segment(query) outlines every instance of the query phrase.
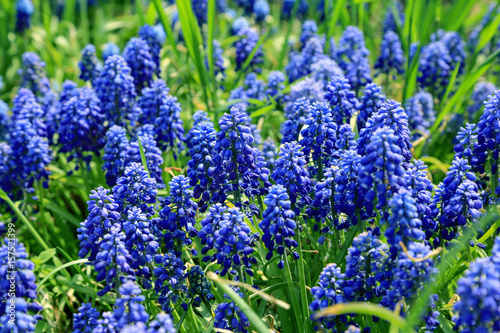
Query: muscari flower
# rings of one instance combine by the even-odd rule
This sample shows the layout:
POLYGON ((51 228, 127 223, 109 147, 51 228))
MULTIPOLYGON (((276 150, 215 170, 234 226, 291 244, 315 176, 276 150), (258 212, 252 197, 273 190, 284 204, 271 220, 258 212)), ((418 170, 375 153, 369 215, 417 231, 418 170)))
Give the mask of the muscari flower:
MULTIPOLYGON (((103 47, 102 54, 102 58, 104 62, 111 56, 116 55, 120 55, 121 52, 119 46, 112 42, 107 42, 103 47)), ((146 40, 148 39, 142 38, 146 40)))
POLYGON ((119 291, 121 297, 116 299, 115 306, 113 313, 113 317, 116 322, 116 328, 120 330, 127 325, 141 322, 146 323, 149 319, 149 315, 146 311, 145 307, 142 303, 146 300, 145 296, 141 295, 142 291, 133 280, 129 280, 120 287, 119 291))
POLYGON ((305 17, 308 11, 309 4, 307 0, 284 0, 283 3, 283 9, 282 16, 283 14, 283 19, 288 20, 294 12, 293 9, 295 5, 296 1, 299 1, 295 15, 299 17, 305 17))
MULTIPOLYGON (((12 300, 14 305, 14 310, 10 309, 8 315, 5 310, 0 310, 0 326, 3 332, 23 332, 30 333, 35 332, 35 330, 38 320, 42 319, 41 315, 32 315, 28 313, 31 309, 29 304, 22 298, 11 298, 8 300, 12 300), (13 320, 11 316, 14 316, 13 320)), ((4 306, 8 303, 4 302, 4 306)))
POLYGON ((157 254, 154 258, 155 264, 157 265, 154 269, 153 273, 156 278, 155 283, 155 293, 159 296, 158 301, 161 305, 163 311, 170 312, 177 303, 181 292, 187 292, 187 287, 185 283, 184 272, 186 268, 179 254, 174 251, 170 251, 164 254, 157 254))
POLYGON ((375 83, 370 83, 365 86, 364 95, 361 97, 359 107, 359 113, 357 117, 357 123, 359 132, 365 127, 367 122, 371 115, 377 112, 381 108, 383 104, 386 100, 386 96, 382 92, 382 88, 375 83))
POLYGON ((170 315, 163 313, 159 313, 154 320, 150 321, 149 328, 146 333, 174 333, 176 332, 174 324, 172 319, 170 315))
MULTIPOLYGON (((215 39, 213 39, 213 58, 214 74, 216 77, 219 76, 223 79, 225 76, 225 68, 223 54, 224 51, 219 41, 215 39)), ((209 68, 210 70, 208 58, 205 59, 205 64, 208 70, 209 68)))
POLYGON ((450 64, 453 68, 459 64, 459 74, 462 74, 465 68, 465 60, 467 55, 465 42, 462 39, 459 33, 454 31, 445 32, 443 31, 438 31, 437 35, 441 38, 438 39, 446 46, 451 60, 450 64))
POLYGON ((267 0, 255 0, 253 7, 253 11, 256 17, 256 22, 261 22, 265 20, 266 16, 270 14, 270 9, 269 4, 267 0))
POLYGON ((36 131, 39 136, 43 137, 47 137, 47 126, 44 119, 44 114, 43 110, 40 105, 37 101, 35 96, 31 90, 24 88, 20 88, 18 94, 13 98, 12 117, 12 122, 15 127, 16 122, 21 120, 25 120, 29 122, 36 131))
POLYGON ((50 88, 49 80, 48 80, 45 68, 46 66, 45 62, 41 61, 39 55, 33 52, 25 52, 22 56, 22 62, 21 67, 18 71, 18 73, 21 77, 20 87, 29 89, 38 97, 43 96, 50 88))
POLYGON ((99 251, 92 263, 94 266, 97 274, 96 281, 100 282, 105 280, 105 287, 97 293, 99 296, 103 296, 113 288, 116 290, 120 287, 116 283, 120 284, 125 280, 127 276, 132 276, 135 274, 130 265, 132 259, 124 243, 126 237, 122 230, 120 223, 116 223, 110 228, 109 232, 104 235, 102 240, 99 244, 99 251))
POLYGON ((266 162, 266 168, 270 170, 270 172, 272 172, 274 168, 276 155, 277 155, 277 148, 275 143, 273 139, 269 138, 263 142, 262 151, 264 157, 266 162))
POLYGON ((347 26, 339 40, 338 44, 336 48, 336 52, 334 60, 338 63, 342 70, 347 73, 348 67, 347 65, 353 61, 355 54, 358 54, 358 58, 366 58, 369 54, 368 50, 365 43, 363 32, 354 26, 347 26))
POLYGON ((150 86, 153 81, 153 75, 156 71, 156 64, 151 53, 151 50, 147 42, 141 38, 132 37, 127 43, 123 51, 123 58, 128 64, 131 70, 130 73, 134 80, 135 88, 138 93, 145 87, 150 86))
POLYGON ((118 206, 109 190, 99 186, 97 189, 91 191, 87 203, 88 215, 85 221, 79 224, 81 227, 77 229, 80 249, 79 254, 79 258, 85 258, 90 252, 89 260, 90 262, 94 261, 99 248, 100 243, 102 239, 110 230, 112 226, 120 220, 120 214, 118 210, 118 206))
POLYGON ((388 201, 392 194, 404 185, 404 177, 405 171, 403 165, 404 160, 401 149, 398 145, 399 138, 391 127, 383 127, 376 130, 371 137, 369 143, 366 147, 365 152, 361 159, 358 174, 358 179, 362 197, 364 197, 366 212, 371 215, 375 208, 381 211, 385 219, 388 212, 388 201))
MULTIPOLYGON (((241 37, 235 44, 236 52, 236 70, 240 70, 245 62, 246 62, 250 54, 256 46, 259 40, 259 36, 257 31, 253 28, 244 28, 239 31, 237 35, 241 37)), ((259 46, 248 66, 249 69, 259 74, 261 70, 258 66, 263 63, 263 55, 262 46, 259 46)))
POLYGON ((160 107, 167 97, 170 90, 166 83, 162 79, 158 79, 153 82, 150 87, 147 87, 142 90, 142 94, 139 97, 137 101, 138 106, 141 108, 142 112, 139 118, 139 122, 142 124, 153 124, 157 116, 158 118, 160 107))
POLYGON ((307 160, 311 159, 311 155, 317 169, 317 176, 319 180, 322 177, 321 170, 331 165, 330 159, 335 148, 335 142, 336 138, 337 126, 333 118, 332 112, 328 104, 324 102, 316 102, 309 108, 306 123, 307 127, 301 131, 302 139, 299 143, 304 147, 303 150, 307 160))
POLYGON ((493 83, 489 82, 478 82, 474 87, 474 89, 470 98, 471 104, 468 106, 467 111, 469 117, 469 121, 474 121, 479 113, 483 108, 484 104, 487 100, 489 96, 493 94, 497 88, 493 83))
POLYGON ((245 28, 250 28, 250 25, 248 21, 245 17, 242 16, 235 19, 232 24, 231 31, 233 35, 238 35, 239 31, 240 31, 245 28))
POLYGON ((288 248, 296 261, 300 255, 294 250, 298 245, 294 238, 297 225, 294 212, 291 209, 291 204, 286 189, 281 185, 275 185, 270 188, 268 193, 264 200, 267 207, 263 214, 263 220, 258 224, 264 233, 262 240, 268 250, 268 254, 266 256, 266 260, 270 260, 275 252, 282 257, 278 264, 278 268, 283 269, 284 265, 284 259, 287 260, 285 250, 288 248))
POLYGON ((435 97, 437 94, 441 94, 446 88, 453 69, 450 65, 452 60, 444 43, 439 41, 437 42, 433 42, 423 47, 419 61, 419 73, 417 79, 422 88, 428 88, 435 97))
POLYGON ((192 116, 193 123, 192 124, 190 129, 186 135, 186 143, 189 149, 193 148, 192 140, 194 136, 194 132, 199 123, 206 122, 212 122, 210 117, 208 113, 206 111, 202 110, 197 110, 192 116))
POLYGON ((375 69, 384 74, 388 75, 394 72, 399 75, 404 73, 405 57, 401 46, 401 42, 398 35, 393 31, 387 31, 384 35, 381 46, 381 51, 378 59, 375 65, 375 69))
POLYGON ((290 57, 290 62, 285 68, 288 77, 290 82, 295 81, 311 73, 312 71, 312 66, 320 60, 327 57, 323 51, 323 44, 321 40, 317 37, 311 37, 306 43, 300 54, 294 55, 290 57))
POLYGON ((266 89, 266 94, 272 97, 276 98, 281 92, 284 88, 285 87, 284 83, 286 80, 284 73, 280 71, 276 70, 269 73, 267 86, 266 89))
POLYGON ((467 159, 469 164, 471 164, 473 155, 474 149, 477 143, 477 139, 478 129, 476 128, 476 124, 471 124, 467 123, 465 127, 461 127, 457 134, 456 139, 457 144, 454 146, 455 156, 460 158, 467 159))
POLYGON ((177 152, 173 151, 174 158, 177 158, 177 154, 181 152, 184 147, 183 142, 185 141, 183 124, 180 115, 182 110, 180 105, 177 101, 177 98, 170 95, 158 97, 158 114, 154 122, 156 129, 157 135, 156 139, 159 145, 160 149, 164 150, 168 148, 172 149, 177 148, 177 152))
POLYGON ((11 121, 11 117, 9 114, 9 107, 6 102, 0 101, 0 140, 4 140, 5 139, 9 129, 11 121))
POLYGON ((290 112, 292 108, 294 103, 299 99, 304 97, 304 98, 308 99, 311 104, 315 102, 319 102, 324 101, 324 86, 322 82, 311 78, 307 78, 291 86, 290 93, 286 98, 286 104, 284 110, 286 115, 290 112))
POLYGON ((256 73, 248 73, 245 77, 243 84, 243 86, 238 87, 231 91, 229 100, 241 99, 246 101, 240 102, 236 105, 240 106, 244 106, 245 109, 251 103, 245 100, 251 99, 255 99, 263 101, 267 100, 266 87, 264 81, 258 79, 256 73))
POLYGON ((339 76, 333 76, 327 85, 325 91, 325 99, 330 105, 335 123, 338 125, 349 123, 351 118, 357 111, 358 105, 359 103, 355 96, 354 92, 350 90, 349 80, 339 76))
POLYGON ((412 160, 412 154, 410 150, 412 148, 412 144, 410 140, 410 132, 408 126, 408 117, 400 103, 393 100, 387 100, 380 108, 380 109, 369 118, 364 129, 360 130, 360 136, 358 139, 358 153, 362 156, 366 156, 365 147, 366 145, 375 131, 380 128, 387 127, 391 128, 398 139, 396 143, 401 149, 400 153, 404 158, 405 163, 412 160))
POLYGON ((31 18, 33 15, 35 9, 31 0, 17 0, 15 4, 16 18, 16 24, 15 31, 21 33, 25 32, 25 30, 29 29, 31 24, 31 18))
MULTIPOLYGON (((248 333, 248 329, 250 326, 250 321, 241 309, 232 301, 228 302, 220 303, 215 310, 214 315, 214 327, 216 328, 230 330, 236 333, 248 333)), ((243 293, 238 293, 239 297, 243 297, 243 293)), ((229 296, 225 295, 225 297, 229 299, 229 296)), ((237 293, 240 290, 236 289, 237 293)))
POLYGON ((300 37, 300 43, 302 47, 304 47, 309 39, 315 36, 317 36, 318 28, 316 22, 313 20, 305 20, 302 25, 302 29, 300 37))
MULTIPOLYGON (((192 244, 192 239, 199 233, 195 227, 195 219, 197 206, 193 199, 193 193, 187 177, 182 175, 173 177, 169 183, 170 191, 170 195, 164 199, 162 207, 159 213, 160 217, 159 227, 161 231, 158 237, 163 236, 164 241, 167 249, 174 249, 180 253, 183 245, 188 246, 192 244)), ((194 249, 192 253, 197 253, 194 249)))
POLYGON ((97 327, 98 323, 99 313, 97 309, 93 308, 91 303, 83 303, 81 307, 78 308, 78 312, 73 314, 73 333, 91 333, 97 327))
POLYGON ((282 143, 292 142, 299 140, 299 136, 302 129, 305 123, 307 118, 308 110, 311 106, 311 102, 305 96, 296 100, 293 105, 290 109, 285 115, 287 119, 282 124, 281 128, 281 132, 283 136, 282 143))
POLYGON ((106 132, 105 139, 106 143, 104 149, 104 154, 102 158, 104 162, 102 169, 105 171, 106 181, 109 186, 113 186, 118 178, 121 176, 129 160, 128 148, 129 146, 129 141, 126 135, 126 130, 122 127, 114 125, 106 132))
POLYGON ((206 277, 204 271, 199 265, 194 265, 185 275, 185 276, 189 283, 189 286, 186 294, 186 298, 193 300, 191 304, 195 307, 200 306, 202 301, 209 301, 214 299, 214 296, 211 292, 211 284, 206 277))
POLYGON ((318 60, 318 61, 311 65, 311 72, 310 76, 315 80, 323 83, 325 87, 328 85, 332 77, 336 76, 337 77, 343 77, 344 75, 342 70, 335 61, 327 57, 325 57, 318 60))
POLYGON ((384 32, 391 31, 397 31, 397 28, 396 19, 398 19, 402 27, 404 25, 405 17, 404 11, 404 7, 402 5, 399 1, 395 1, 395 3, 388 6, 385 17, 383 23, 383 30, 384 32), (397 17, 398 18, 394 17, 394 10, 395 10, 397 17))
POLYGON ((105 132, 104 123, 104 115, 101 115, 100 102, 92 88, 82 87, 75 92, 75 96, 66 101, 61 107, 60 120, 58 131, 59 135, 59 142, 62 146, 60 152, 65 153, 69 153, 68 161, 75 158, 89 164, 93 155, 84 155, 85 153, 90 152, 98 153, 100 148, 104 145, 103 138, 105 132))
MULTIPOLYGON (((221 222, 224 217, 224 213, 227 211, 228 207, 219 203, 216 203, 209 208, 209 212, 205 218, 201 220, 201 228, 198 234, 202 245, 204 245, 202 250, 202 254, 206 254, 209 250, 213 249, 215 240, 215 232, 219 230, 221 225, 221 222)), ((211 260, 210 256, 203 257, 203 261, 211 260)))
POLYGON ((97 95, 101 102, 101 109, 103 113, 108 121, 110 126, 115 125, 124 126, 128 120, 133 125, 141 111, 135 106, 136 91, 134 83, 134 79, 131 75, 131 70, 124 58, 118 55, 108 57, 100 74, 94 81, 94 87, 97 95))
POLYGON ((83 48, 81 52, 81 60, 78 64, 81 72, 79 78, 84 81, 88 81, 93 82, 95 78, 99 76, 102 66, 99 61, 96 55, 96 50, 94 45, 89 44, 83 48))
POLYGON ((354 138, 355 136, 352 130, 350 125, 347 123, 339 126, 337 133, 337 139, 336 137, 335 147, 336 151, 335 153, 335 157, 339 157, 339 156, 343 151, 352 150, 356 150, 357 146, 357 142, 354 138))
POLYGON ((191 5, 194 13, 198 22, 198 25, 202 26, 203 24, 207 22, 207 13, 208 1, 206 0, 191 0, 191 5))
POLYGON ((357 91, 361 88, 372 82, 371 73, 368 57, 364 55, 361 51, 357 51, 351 55, 351 61, 347 64, 345 72, 345 76, 348 80, 352 88, 357 91))
MULTIPOLYGON (((157 184, 158 184, 159 188, 163 188, 162 168, 163 160, 161 150, 157 146, 156 142, 152 136, 148 134, 138 135, 138 139, 140 141, 146 161, 147 167, 151 177, 155 179, 157 184)), ((128 150, 128 162, 130 163, 134 162, 138 163, 142 163, 139 141, 135 140, 130 143, 128 150)))
POLYGON ((412 139, 417 139, 423 135, 428 135, 429 131, 430 123, 424 118, 423 107, 418 98, 414 96, 409 98, 405 101, 404 108, 408 116, 408 125, 409 129, 413 132, 411 136, 412 139))

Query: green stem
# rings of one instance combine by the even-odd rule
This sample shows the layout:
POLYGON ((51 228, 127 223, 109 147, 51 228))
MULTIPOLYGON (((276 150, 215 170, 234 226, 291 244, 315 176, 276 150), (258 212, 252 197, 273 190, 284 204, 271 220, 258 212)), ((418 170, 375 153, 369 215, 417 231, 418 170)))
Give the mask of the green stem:
MULTIPOLYGON (((307 321, 310 316, 309 308, 308 303, 306 287, 305 283, 306 283, 304 267, 303 259, 304 261, 303 255, 301 237, 300 233, 297 233, 298 245, 299 254, 298 265, 299 277, 300 281, 299 286, 301 300, 302 306, 302 311, 307 321)), ((310 326, 306 324, 305 326, 306 332, 310 332, 310 326)))
POLYGON ((289 294, 291 295, 292 303, 293 310, 295 314, 295 319, 296 319, 299 331, 304 329, 303 328, 303 323, 302 314, 300 310, 300 305, 296 295, 294 285, 290 268, 288 260, 288 257, 285 252, 284 259, 285 265, 284 270, 285 268, 285 277, 287 281, 289 289, 289 294))

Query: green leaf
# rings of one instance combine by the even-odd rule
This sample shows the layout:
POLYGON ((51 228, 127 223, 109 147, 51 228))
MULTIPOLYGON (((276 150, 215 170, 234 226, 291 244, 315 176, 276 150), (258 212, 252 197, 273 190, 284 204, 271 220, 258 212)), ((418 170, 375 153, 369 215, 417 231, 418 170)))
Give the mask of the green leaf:
POLYGON ((41 252, 38 256, 38 260, 40 260, 40 263, 44 263, 48 261, 50 259, 56 254, 56 249, 52 248, 41 252))
POLYGON ((455 84, 456 79, 458 74, 458 72, 462 63, 457 63, 457 64, 453 72, 444 95, 443 96, 441 99, 439 106, 439 112, 442 108, 442 104, 443 106, 444 101, 446 101, 449 95, 455 84))
POLYGON ((140 139, 138 135, 137 137, 138 143, 141 157, 141 161, 143 166, 147 172, 149 177, 150 179, 151 177, 148 167, 146 158, 142 144, 140 139))
POLYGON ((458 0, 451 3, 452 8, 447 11, 447 15, 445 15, 442 21, 442 25, 444 30, 449 31, 457 31, 462 25, 464 21, 470 14, 472 8, 475 3, 474 1, 466 0, 458 0))
POLYGON ((173 35, 173 32, 168 19, 162 6, 162 4, 161 0, 152 0, 154 4, 160 20, 165 31, 167 36, 167 38, 171 46, 175 56, 176 62, 176 66, 177 66, 181 63, 180 61, 180 57, 179 52, 177 49, 177 44, 175 39, 173 35))
POLYGON ((70 266, 88 262, 88 260, 86 259, 79 259, 62 265, 57 267, 53 270, 38 284, 37 289, 38 291, 46 281, 56 273, 61 270, 65 268, 70 266))
POLYGON ((273 111, 275 109, 275 105, 271 104, 272 105, 268 105, 257 110, 250 114, 251 119, 252 118, 255 118, 266 114, 269 112, 273 111))

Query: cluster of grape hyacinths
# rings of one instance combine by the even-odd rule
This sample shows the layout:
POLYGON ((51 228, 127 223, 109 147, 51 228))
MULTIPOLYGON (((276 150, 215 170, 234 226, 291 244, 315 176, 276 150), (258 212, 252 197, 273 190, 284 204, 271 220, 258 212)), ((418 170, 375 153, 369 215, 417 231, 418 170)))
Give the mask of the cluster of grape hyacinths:
POLYGON ((135 88, 138 93, 145 87, 150 86, 153 80, 153 76, 156 71, 156 64, 150 50, 148 43, 141 38, 133 37, 127 43, 123 51, 123 58, 131 69, 130 74, 134 79, 135 88))
MULTIPOLYGON (((266 86, 264 81, 258 79, 256 73, 248 73, 245 77, 243 85, 232 90, 230 95, 229 100, 240 99, 244 100, 253 99, 262 100, 262 101, 266 100, 266 86)), ((251 102, 246 101, 236 104, 239 106, 244 106, 245 109, 251 102)))
POLYGON ((454 305, 454 309, 456 313, 454 320, 456 325, 455 329, 461 332, 488 331, 496 331, 500 330, 500 313, 499 309, 500 299, 500 238, 497 237, 490 257, 477 259, 476 261, 470 263, 469 269, 465 272, 465 275, 458 280, 456 292, 461 298, 454 305))
POLYGON ((357 92, 368 84, 372 82, 371 71, 368 58, 360 52, 357 52, 352 55, 351 60, 347 65, 347 69, 345 71, 346 75, 345 76, 348 80, 352 88, 357 92))
POLYGON ((339 225, 339 228, 347 227, 350 225, 357 225, 362 214, 363 198, 360 193, 361 191, 358 185, 358 175, 361 157, 356 151, 351 149, 345 151, 340 154, 340 161, 338 164, 338 171, 335 176, 334 183, 335 183, 334 196, 334 207, 337 212, 346 214, 347 218, 339 225))
POLYGON ((114 55, 107 58, 100 75, 95 79, 93 84, 97 95, 101 102, 101 112, 104 114, 111 125, 125 126, 129 122, 133 125, 137 119, 140 111, 135 104, 136 93, 133 76, 131 74, 131 70, 125 59, 118 55, 114 55))
MULTIPOLYGON (((307 209, 307 214, 315 219, 316 223, 313 227, 314 232, 319 230, 322 233, 327 233, 334 229, 342 229, 338 224, 338 215, 334 208, 335 208, 334 196, 335 188, 335 180, 338 169, 338 165, 333 165, 326 168, 322 180, 316 183, 314 191, 314 197, 311 203, 311 208, 307 209)), ((323 244, 325 240, 325 235, 322 235, 318 240, 318 244, 323 244)))
POLYGON ((141 153, 140 151, 139 140, 146 160, 146 164, 151 177, 155 179, 157 183, 160 188, 164 187, 163 183, 162 174, 162 169, 163 159, 161 150, 157 146, 156 142, 152 135, 146 133, 144 134, 138 135, 138 141, 135 140, 131 142, 128 148, 128 152, 129 162, 141 163, 141 153))
MULTIPOLYGON (((162 27, 158 26, 150 26, 146 24, 140 28, 138 32, 139 37, 143 40, 148 44, 153 61, 155 65, 155 72, 158 76, 160 72, 160 52, 163 45, 165 41, 166 35, 162 27)), ((118 55, 119 52, 113 53, 118 55)), ((103 57, 105 61, 105 59, 103 51, 103 57)))
POLYGON ((410 150, 412 148, 412 144, 410 140, 410 132, 408 126, 408 118, 406 113, 399 102, 392 100, 387 100, 380 108, 380 109, 369 118, 365 126, 365 128, 360 131, 360 136, 358 139, 358 151, 362 156, 366 155, 365 147, 373 135, 376 130, 385 127, 390 127, 398 138, 396 143, 401 149, 400 153, 404 158, 404 162, 410 162, 412 158, 412 154, 410 150))
MULTIPOLYGON (((238 31, 237 35, 241 37, 235 44, 236 50, 236 70, 240 70, 247 60, 249 56, 256 46, 259 40, 259 36, 257 31, 253 28, 244 28, 238 31)), ((262 46, 259 46, 254 56, 248 65, 248 68, 255 72, 259 73, 261 70, 259 65, 263 63, 263 55, 262 46)))
POLYGON ((433 42, 423 47, 422 50, 419 61, 419 71, 417 79, 421 87, 429 89, 433 96, 443 93, 447 86, 453 69, 451 66, 451 61, 452 61, 445 44, 439 41, 433 42))
POLYGON ((269 73, 268 79, 268 83, 266 89, 266 94, 269 96, 276 98, 284 88, 285 87, 284 82, 286 81, 285 74, 282 72, 277 70, 269 73))
POLYGON ((461 127, 456 137, 455 141, 458 143, 454 146, 455 156, 461 158, 466 159, 471 166, 474 152, 474 148, 476 147, 478 138, 477 133, 478 135, 478 130, 476 124, 472 124, 466 123, 465 127, 461 127))
POLYGON ((467 110, 468 116, 469 121, 474 121, 477 117, 482 109, 485 101, 487 101, 488 97, 494 93, 497 88, 493 83, 489 82, 480 82, 475 85, 470 99, 472 103, 468 106, 467 110))
POLYGON ((462 74, 464 72, 465 64, 465 59, 467 55, 465 43, 462 39, 459 33, 454 31, 450 31, 446 32, 440 29, 435 36, 431 36, 431 39, 435 39, 441 41, 445 45, 448 52, 451 60, 450 64, 453 69, 455 66, 459 65, 459 74, 462 74))
POLYGON ((370 83, 366 85, 363 96, 361 97, 358 109, 359 111, 357 118, 357 124, 360 132, 365 126, 369 118, 381 108, 383 104, 386 100, 386 96, 382 92, 382 88, 375 83, 370 83))
POLYGON ((394 31, 387 31, 384 35, 381 46, 381 50, 380 55, 375 65, 375 69, 378 70, 378 73, 382 73, 386 75, 393 74, 401 75, 404 72, 405 58, 401 45, 399 37, 394 31))
POLYGON ((74 94, 75 96, 66 101, 61 107, 61 114, 58 131, 59 135, 59 142, 62 146, 60 152, 69 154, 68 161, 76 158, 78 162, 84 162, 88 165, 92 157, 91 154, 83 155, 86 153, 98 153, 100 148, 104 145, 103 138, 105 133, 104 122, 104 115, 101 114, 100 102, 92 88, 81 87, 74 94))
POLYGON ((334 121, 337 125, 349 123, 351 116, 356 113, 359 103, 355 96, 354 92, 350 90, 349 81, 343 77, 335 76, 332 77, 325 90, 325 98, 330 105, 334 121))
POLYGON ((483 205, 478 190, 478 186, 476 183, 476 175, 472 172, 471 167, 465 159, 455 157, 449 170, 445 178, 436 191, 433 200, 431 207, 434 218, 438 221, 439 232, 434 239, 433 244, 436 247, 445 242, 451 241, 455 237, 458 228, 466 226, 468 222, 476 222, 480 216, 483 205))
POLYGON ((78 312, 73 314, 73 333, 84 333, 88 331, 93 331, 97 327, 100 314, 97 309, 93 308, 91 303, 83 303, 81 307, 78 308, 78 312))
POLYGON ((394 192, 404 186, 404 178, 405 170, 403 166, 404 160, 401 149, 398 145, 399 139, 394 130, 388 127, 383 127, 378 129, 373 133, 362 157, 359 164, 358 178, 361 194, 364 198, 364 205, 368 214, 373 214, 375 207, 386 218, 388 214, 388 201, 394 192))
POLYGON ((412 139, 416 139, 424 135, 428 135, 430 124, 426 119, 423 112, 423 107, 418 98, 418 96, 414 96, 407 99, 404 106, 406 112, 408 116, 408 126, 412 132, 412 139))
POLYGON ((309 99, 305 97, 301 97, 292 103, 293 104, 289 111, 286 114, 287 119, 282 123, 281 130, 282 135, 283 133, 282 143, 297 141, 299 140, 299 136, 303 126, 305 125, 308 110, 311 105, 309 99))
POLYGON ((330 159, 334 150, 337 130, 337 125, 334 120, 329 104, 322 102, 316 102, 309 108, 306 123, 307 127, 300 132, 303 138, 300 142, 307 160, 311 159, 311 155, 316 168, 316 174, 319 180, 322 178, 323 169, 331 165, 330 159))
POLYGON ((317 36, 318 28, 316 22, 313 20, 306 20, 302 25, 302 29, 299 41, 300 41, 301 46, 304 47, 309 39, 313 37, 317 36))
MULTIPOLYGON (((225 329, 230 329, 236 333, 247 333, 250 326, 250 322, 245 314, 233 301, 228 302, 220 303, 215 310, 214 315, 214 328, 225 329)), ((243 297, 243 293, 238 293, 239 297, 243 297)), ((229 296, 225 295, 225 297, 229 299, 229 296)), ((235 291, 239 291, 238 289, 235 291)))
POLYGON ((177 158, 177 154, 183 150, 185 141, 183 124, 180 117, 181 109, 180 103, 177 102, 177 98, 170 95, 165 96, 160 95, 158 102, 158 114, 154 122, 157 136, 156 139, 160 145, 160 149, 164 150, 168 148, 173 149, 174 158, 177 158), (178 151, 174 151, 175 147, 178 151))
MULTIPOLYGON (((241 204, 241 196, 240 187, 248 196, 261 195, 265 193, 264 185, 269 184, 269 171, 265 166, 265 161, 261 164, 256 153, 256 149, 251 147, 254 138, 250 132, 250 128, 246 125, 246 114, 235 107, 232 107, 229 114, 224 114, 219 121, 219 126, 220 130, 217 134, 217 139, 214 149, 214 156, 212 160, 214 169, 214 183, 221 186, 229 181, 231 184, 231 188, 236 204, 241 204)), ((219 202, 223 202, 223 198, 219 198, 219 202)))
POLYGON ((96 50, 94 45, 89 44, 83 48, 81 52, 81 60, 78 64, 80 69, 80 74, 79 78, 84 81, 88 81, 93 82, 96 77, 99 76, 102 65, 96 55, 96 50))
POLYGON ((290 56, 290 60, 285 69, 287 75, 290 82, 293 82, 311 73, 313 64, 327 57, 323 52, 323 44, 321 40, 317 37, 311 37, 307 42, 300 53, 292 53, 290 56))
POLYGON ((203 270, 199 265, 195 265, 187 272, 185 276, 189 283, 189 286, 186 297, 189 299, 192 299, 192 304, 196 307, 200 306, 201 302, 204 301, 208 302, 215 298, 211 291, 211 284, 207 279, 203 270))
POLYGON ((30 313, 42 311, 43 308, 35 301, 37 297, 37 289, 36 280, 34 272, 35 267, 34 263, 30 260, 28 254, 24 245, 14 238, 5 238, 0 248, 0 327, 6 332, 34 332, 37 321, 41 320, 42 316, 38 314, 34 315, 30 313), (15 291, 11 290, 11 282, 14 279, 15 287, 15 291))
POLYGON ((159 236, 163 236, 164 241, 167 249, 181 252, 184 245, 188 246, 192 244, 192 238, 196 236, 198 232, 195 226, 195 218, 197 206, 193 199, 193 193, 189 183, 189 179, 181 175, 173 178, 169 183, 170 191, 170 195, 164 199, 160 213, 160 220, 159 224, 160 232, 159 236))
POLYGON ((30 28, 31 24, 31 17, 33 16, 35 9, 33 4, 31 0, 17 0, 15 4, 16 18, 16 24, 15 31, 21 33, 25 32, 26 30, 30 28))
POLYGON ((278 264, 278 268, 283 269, 287 255, 284 250, 289 249, 292 253, 294 259, 299 259, 299 254, 293 249, 299 245, 294 238, 297 225, 294 212, 291 209, 291 204, 286 189, 281 185, 274 185, 269 189, 269 193, 264 200, 267 207, 263 214, 263 218, 259 225, 264 233, 262 240, 269 251, 265 259, 270 260, 275 253, 282 257, 278 264))
MULTIPOLYGON (((187 292, 187 287, 184 281, 184 277, 186 268, 178 253, 174 251, 170 251, 164 254, 158 254, 154 257, 154 261, 157 265, 153 272, 156 278, 154 288, 155 292, 159 296, 158 301, 161 306, 163 311, 170 312, 180 299, 180 292, 187 292)), ((186 304, 180 304, 185 308, 186 304)))
POLYGON ((116 184, 116 180, 121 176, 125 169, 125 168, 129 161, 128 146, 129 148, 129 141, 126 134, 126 130, 122 127, 114 125, 107 132, 105 137, 106 143, 104 147, 104 154, 102 158, 104 162, 102 169, 106 172, 106 181, 109 186, 116 184))
POLYGON ((44 116, 44 112, 37 100, 35 96, 31 90, 24 88, 20 88, 17 95, 13 99, 12 115, 11 120, 14 126, 15 126, 18 121, 23 120, 27 120, 32 126, 36 131, 39 136, 43 137, 47 137, 47 126, 43 116, 44 116))
POLYGON ((309 100, 310 103, 324 101, 324 87, 323 83, 315 80, 311 78, 306 78, 302 80, 291 86, 291 90, 289 95, 286 100, 287 103, 284 109, 285 113, 289 113, 291 108, 296 101, 301 98, 305 98, 309 100))
POLYGON ((326 87, 330 80, 334 76, 344 76, 343 72, 335 61, 327 57, 325 57, 318 60, 318 61, 311 65, 311 72, 310 76, 315 80, 324 84, 326 87))
POLYGON ((355 57, 366 58, 369 54, 364 38, 364 36, 361 30, 354 26, 347 26, 339 40, 337 47, 335 49, 335 59, 343 71, 347 73, 348 69, 348 64, 352 62, 355 57))

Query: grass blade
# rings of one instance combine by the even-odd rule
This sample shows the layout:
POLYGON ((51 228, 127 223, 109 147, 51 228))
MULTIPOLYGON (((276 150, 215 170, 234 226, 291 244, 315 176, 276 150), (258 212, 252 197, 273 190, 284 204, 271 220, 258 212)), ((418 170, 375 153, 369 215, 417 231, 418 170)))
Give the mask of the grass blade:
POLYGON ((46 281, 56 273, 61 270, 67 267, 79 264, 88 262, 88 260, 86 259, 79 259, 67 263, 57 267, 48 274, 45 277, 39 284, 38 282, 37 290, 39 290, 46 281))
POLYGON ((149 177, 151 178, 151 176, 148 168, 147 161, 142 144, 138 135, 137 138, 140 152, 141 160, 142 164, 147 172, 149 177))
POLYGON ((166 33, 167 37, 168 40, 171 46, 175 56, 176 61, 175 65, 178 69, 178 67, 180 63, 180 57, 176 42, 174 38, 172 29, 169 23, 170 23, 166 15, 161 3, 161 0, 152 0, 154 4, 159 17, 161 23, 166 33))

